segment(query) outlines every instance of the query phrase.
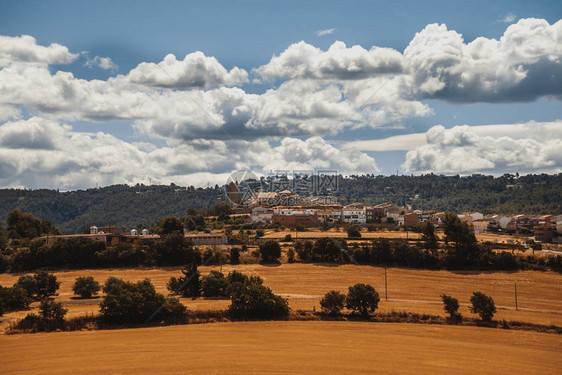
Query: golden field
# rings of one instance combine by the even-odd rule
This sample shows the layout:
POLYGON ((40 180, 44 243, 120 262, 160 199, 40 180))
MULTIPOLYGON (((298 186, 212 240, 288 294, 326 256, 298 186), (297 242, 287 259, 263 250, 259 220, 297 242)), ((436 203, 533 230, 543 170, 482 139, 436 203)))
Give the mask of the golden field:
POLYGON ((4 336, 0 337, 2 374, 26 373, 33 374, 139 373, 161 374, 165 373, 186 374, 239 374, 258 373, 281 374, 347 374, 368 373, 391 374, 558 374, 562 365, 562 336, 533 332, 467 327, 412 324, 346 322, 305 322, 285 321, 281 322, 238 322, 120 330, 49 333, 4 336))
MULTIPOLYGON (((253 264, 233 266, 222 266, 223 274, 235 269, 244 273, 262 276, 265 284, 275 292, 288 298, 292 309, 319 309, 319 301, 326 292, 333 289, 345 292, 349 286, 358 283, 372 284, 381 296, 380 311, 403 310, 410 312, 444 315, 440 295, 444 293, 458 298, 461 305, 460 312, 466 316, 473 316, 468 309, 469 299, 473 291, 481 291, 493 297, 499 311, 494 318, 562 326, 562 275, 554 272, 525 271, 511 272, 460 272, 421 270, 394 268, 387 269, 388 291, 389 302, 385 301, 383 268, 370 266, 298 264, 268 266, 253 264), (515 310, 514 287, 517 282, 519 312, 515 310)), ((57 299, 69 310, 68 317, 78 316, 86 313, 97 314, 100 298, 87 300, 75 299, 71 287, 78 276, 92 276, 102 284, 110 275, 132 281, 150 278, 159 292, 167 294, 166 284, 170 277, 180 275, 180 267, 169 268, 80 270, 54 272, 61 283, 57 299)), ((181 299, 190 309, 224 309, 230 304, 228 299, 181 299)), ((0 327, 2 331, 12 322, 25 316, 29 311, 6 313, 0 327)), ((0 285, 10 286, 16 281, 20 274, 0 274, 0 285)), ((204 276, 211 270, 221 270, 219 266, 199 268, 204 276)), ((37 301, 32 306, 35 311, 38 305, 37 301)))

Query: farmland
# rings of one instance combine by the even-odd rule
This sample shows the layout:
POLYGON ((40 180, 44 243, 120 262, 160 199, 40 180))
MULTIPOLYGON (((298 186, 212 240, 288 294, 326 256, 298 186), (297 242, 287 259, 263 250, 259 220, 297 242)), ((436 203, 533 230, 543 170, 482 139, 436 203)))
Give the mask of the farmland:
MULTIPOLYGON (((513 272, 461 272, 418 270, 395 268, 387 268, 388 292, 389 302, 385 301, 384 286, 384 269, 380 267, 347 265, 283 264, 276 266, 250 265, 222 266, 222 273, 235 269, 248 274, 261 276, 273 292, 288 298, 292 309, 319 309, 319 299, 328 291, 334 289, 345 292, 348 286, 361 282, 373 285, 381 296, 380 311, 403 311, 444 315, 439 294, 449 294, 459 299, 461 305, 460 312, 466 316, 471 316, 467 306, 472 292, 481 291, 493 297, 498 308, 495 318, 562 326, 562 275, 552 272, 525 271, 513 272), (514 287, 517 280, 518 311, 515 310, 514 287)), ((89 270, 54 272, 61 283, 57 299, 69 310, 68 317, 78 316, 86 313, 97 314, 100 298, 88 300, 74 299, 71 287, 77 276, 92 276, 101 283, 111 276, 133 281, 149 278, 159 292, 167 294, 166 283, 171 276, 179 276, 180 267, 172 268, 89 270)), ((191 310, 224 309, 230 304, 228 299, 181 299, 191 310)), ((2 330, 8 323, 26 315, 28 311, 6 313, 2 320, 2 330)), ((0 284, 4 286, 12 285, 21 274, 0 274, 0 284)), ((219 266, 199 268, 203 275, 212 270, 221 270, 219 266)), ((38 304, 34 303, 32 307, 36 309, 38 304)))
POLYGON ((188 373, 197 374, 220 373, 236 374, 241 373, 327 373, 438 374, 444 373, 467 374, 557 374, 562 365, 560 354, 562 339, 560 335, 468 327, 348 322, 250 322, 209 324, 105 331, 92 331, 6 336, 0 337, 2 371, 7 374, 24 372, 32 374, 59 373, 188 373))

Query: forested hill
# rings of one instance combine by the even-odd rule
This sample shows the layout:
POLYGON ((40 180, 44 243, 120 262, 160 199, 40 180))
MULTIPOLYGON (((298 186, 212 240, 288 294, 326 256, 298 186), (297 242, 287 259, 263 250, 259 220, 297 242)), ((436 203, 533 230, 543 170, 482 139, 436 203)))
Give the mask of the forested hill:
MULTIPOLYGON (((409 204, 415 209, 462 212, 467 211, 479 211, 485 213, 495 213, 562 214, 562 174, 554 175, 524 175, 518 178, 510 174, 496 178, 480 175, 467 177, 430 175, 418 176, 354 176, 340 179, 337 197, 342 204, 357 202, 373 203, 392 202, 400 205, 409 204)), ((53 190, 0 189, 0 219, 4 219, 9 211, 16 208, 50 221, 62 231, 70 233, 78 233, 92 225, 105 226, 117 226, 121 228, 150 227, 161 218, 168 215, 185 216, 187 208, 208 208, 225 199, 223 187, 205 188, 182 187, 176 186, 113 185, 108 187, 68 192, 60 192, 53 190)))
POLYGON ((115 226, 125 229, 150 227, 163 217, 170 215, 179 216, 185 216, 187 208, 192 207, 198 209, 212 207, 224 197, 223 189, 219 188, 204 188, 182 187, 174 185, 168 186, 143 186, 112 185, 108 187, 66 192, 58 192, 54 190, 34 190, 0 189, 0 218, 4 221, 8 212, 16 208, 24 212, 29 212, 42 219, 50 220, 59 230, 69 233, 78 233, 93 225, 102 226, 115 226))

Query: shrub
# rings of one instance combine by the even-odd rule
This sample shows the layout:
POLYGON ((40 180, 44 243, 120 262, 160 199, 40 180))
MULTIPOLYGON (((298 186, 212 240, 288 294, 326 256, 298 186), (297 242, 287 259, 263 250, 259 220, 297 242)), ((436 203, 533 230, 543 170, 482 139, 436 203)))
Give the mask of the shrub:
MULTIPOLYGON (((164 296, 156 291, 149 279, 145 279, 136 283, 122 281, 118 282, 112 282, 108 291, 100 305, 100 318, 106 322, 117 323, 134 324, 146 322, 166 301, 164 296)), ((162 320, 162 309, 155 317, 162 320)))
POLYGON ((165 303, 165 304, 161 311, 162 319, 166 322, 176 322, 180 321, 186 317, 187 313, 187 308, 182 304, 178 298, 169 298, 165 303))
POLYGON ((374 312, 378 306, 380 299, 379 295, 372 286, 364 284, 356 284, 353 286, 349 287, 348 293, 346 299, 346 307, 351 310, 355 313, 360 313, 364 317, 368 317, 370 312, 374 312))
POLYGON ((326 293, 320 302, 323 312, 335 315, 339 314, 343 308, 345 303, 346 295, 341 293, 338 291, 333 290, 326 293))
POLYGON ((470 300, 472 305, 470 308, 472 312, 479 315, 483 321, 490 322, 492 319, 496 311, 496 307, 492 298, 480 292, 474 292, 470 300))
POLYGON ((46 320, 59 321, 64 321, 64 318, 68 310, 63 308, 62 303, 49 299, 44 299, 39 306, 40 312, 41 317, 46 320))
POLYGON ((0 307, 5 311, 23 310, 28 308, 32 301, 32 298, 28 294, 26 290, 16 283, 13 287, 9 288, 4 287, 0 287, 0 307))
POLYGON ((361 233, 358 227, 354 226, 351 226, 347 228, 347 234, 349 238, 361 238, 361 233))
POLYGON ((227 280, 221 272, 215 271, 211 271, 209 275, 204 276, 201 280, 201 291, 204 297, 216 297, 227 296, 227 291, 226 291, 228 284, 227 280))
POLYGON ((287 255, 288 263, 294 263, 295 261, 295 250, 291 248, 287 251, 287 255))
POLYGON ((284 238, 284 242, 292 242, 292 238, 291 234, 286 234, 284 238))
POLYGON ((269 240, 264 243, 259 247, 259 251, 261 255, 262 261, 265 263, 278 263, 278 260, 281 255, 281 250, 280 246, 278 242, 273 240, 269 240))
POLYGON ((90 298, 94 295, 97 295, 101 288, 99 283, 91 276, 86 277, 84 276, 82 277, 78 277, 75 282, 72 288, 74 293, 82 298, 90 298))
POLYGON ((443 301, 444 306, 444 310, 449 314, 449 319, 452 321, 456 322, 460 322, 462 320, 462 316, 459 312, 458 314, 459 304, 458 299, 455 298, 444 294, 442 294, 441 297, 443 301))
POLYGON ((167 288, 170 292, 175 293, 180 289, 181 285, 181 283, 178 278, 174 277, 170 277, 170 278, 167 284, 167 288))
POLYGON ((289 316, 289 307, 287 299, 281 297, 276 295, 268 288, 264 286, 256 284, 248 284, 239 288, 233 293, 228 311, 231 316, 236 319, 250 320, 255 319, 263 320, 283 318, 289 316))

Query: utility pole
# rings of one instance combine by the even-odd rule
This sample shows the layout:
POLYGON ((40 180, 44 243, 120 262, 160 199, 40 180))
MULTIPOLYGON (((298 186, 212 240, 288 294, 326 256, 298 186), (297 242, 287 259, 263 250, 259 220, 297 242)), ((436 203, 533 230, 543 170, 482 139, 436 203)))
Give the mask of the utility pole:
POLYGON ((388 301, 387 283, 387 270, 385 265, 384 269, 385 277, 385 300, 388 301))
POLYGON ((518 307, 517 294, 517 283, 515 280, 515 290, 514 288, 515 294, 515 301, 516 311, 518 311, 518 307))

